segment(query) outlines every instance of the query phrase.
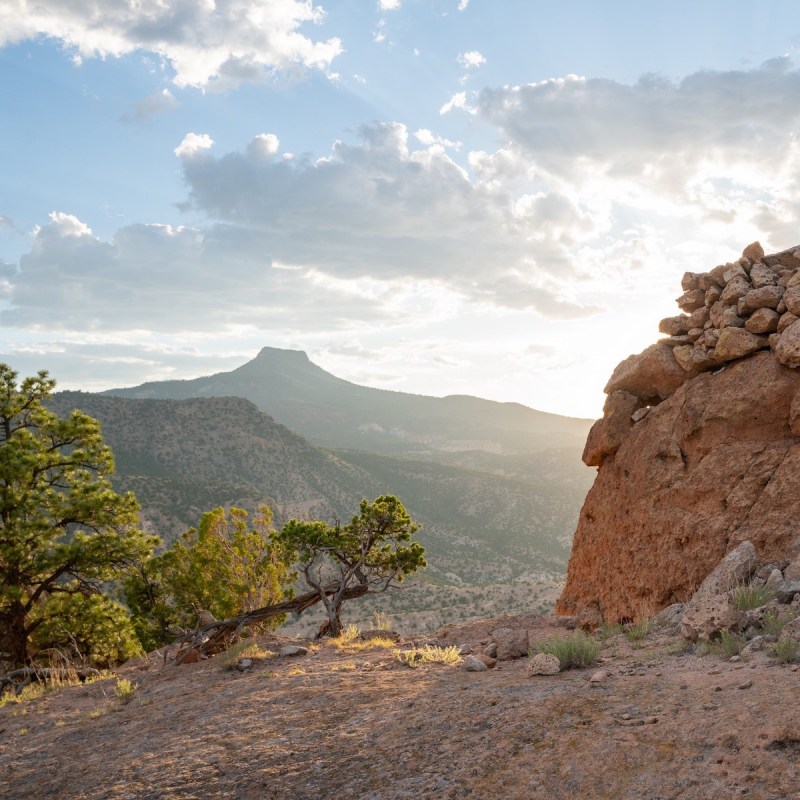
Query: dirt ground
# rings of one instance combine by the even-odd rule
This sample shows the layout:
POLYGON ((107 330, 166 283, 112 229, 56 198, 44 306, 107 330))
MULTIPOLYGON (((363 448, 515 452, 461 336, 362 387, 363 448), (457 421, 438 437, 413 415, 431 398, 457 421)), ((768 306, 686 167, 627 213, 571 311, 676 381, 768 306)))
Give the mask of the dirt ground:
MULTIPOLYGON (((715 655, 702 656, 676 636, 653 634, 633 644, 620 634, 606 640, 599 665, 546 677, 527 675, 527 658, 502 662, 487 672, 471 673, 458 666, 432 664, 409 669, 385 646, 347 653, 326 642, 306 656, 256 660, 247 672, 221 668, 221 656, 187 667, 126 665, 117 673, 139 684, 133 700, 124 706, 114 697, 115 678, 71 687, 0 709, 0 797, 4 800, 284 800, 454 798, 586 798, 590 800, 705 800, 741 797, 763 800, 794 800, 800 796, 800 670, 760 653, 737 663, 715 655), (599 669, 606 674, 597 684, 588 680, 599 669)), ((445 628, 437 636, 447 644, 468 643, 481 652, 493 629, 504 626, 526 628, 542 639, 566 633, 551 617, 507 617, 445 628)), ((288 640, 260 639, 263 648, 275 651, 288 640)))

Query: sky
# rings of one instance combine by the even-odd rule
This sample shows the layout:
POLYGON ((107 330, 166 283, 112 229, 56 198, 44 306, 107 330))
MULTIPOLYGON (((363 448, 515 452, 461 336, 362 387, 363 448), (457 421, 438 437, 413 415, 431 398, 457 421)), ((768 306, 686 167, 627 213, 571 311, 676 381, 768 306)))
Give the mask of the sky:
POLYGON ((62 389, 96 390, 232 370, 266 346, 304 350, 320 367, 359 384, 430 395, 470 394, 572 416, 595 417, 602 413, 603 387, 616 363, 658 340, 658 320, 676 313, 681 274, 736 259, 747 244, 758 239, 769 253, 800 244, 800 6, 792 0, 644 3, 639 0, 502 0, 103 0, 0 0, 0 358, 24 376, 46 368, 62 389))

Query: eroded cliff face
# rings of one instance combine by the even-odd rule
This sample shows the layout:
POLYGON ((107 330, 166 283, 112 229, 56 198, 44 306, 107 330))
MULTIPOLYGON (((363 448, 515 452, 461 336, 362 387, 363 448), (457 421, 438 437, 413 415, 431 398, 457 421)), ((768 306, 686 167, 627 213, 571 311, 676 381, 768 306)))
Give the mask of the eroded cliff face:
POLYGON ((688 315, 661 321, 668 338, 619 364, 609 382, 604 417, 596 423, 587 440, 583 461, 599 467, 597 478, 586 499, 574 539, 565 588, 557 607, 558 613, 582 615, 587 622, 635 620, 688 598, 724 555, 745 539, 755 544, 760 561, 790 559, 800 551, 800 370, 794 369, 793 340, 800 337, 798 318, 785 302, 787 293, 792 307, 795 286, 800 294, 800 250, 765 257, 759 246, 751 245, 740 260, 705 273, 684 275, 685 294, 678 300, 685 311, 703 301, 704 314, 695 306, 688 315), (767 335, 750 331, 761 326, 760 318, 769 318, 773 330, 767 335), (728 285, 739 287, 726 295, 728 285))

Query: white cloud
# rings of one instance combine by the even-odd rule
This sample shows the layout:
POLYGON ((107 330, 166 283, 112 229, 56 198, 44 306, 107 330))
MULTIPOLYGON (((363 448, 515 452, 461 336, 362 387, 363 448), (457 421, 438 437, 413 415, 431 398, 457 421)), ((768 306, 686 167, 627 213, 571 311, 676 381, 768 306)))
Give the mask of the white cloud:
POLYGON ((470 0, 459 0, 457 11, 462 12, 466 10, 469 4, 470 0))
MULTIPOLYGON (((278 138, 275 134, 270 133, 268 134, 259 134, 251 141, 248 147, 248 154, 253 160, 266 159, 272 159, 278 152, 280 142, 278 138)), ((175 153, 180 156, 180 153, 175 153)))
POLYGON ((459 54, 457 60, 458 64, 465 69, 472 69, 477 68, 486 64, 486 59, 478 50, 472 50, 459 54))
POLYGON ((323 9, 308 0, 240 0, 236 2, 215 2, 211 0, 177 0, 167 3, 160 0, 144 0, 134 3, 127 0, 108 0, 102 3, 86 3, 69 0, 39 0, 35 4, 23 0, 4 0, 0 5, 0 47, 42 35, 58 39, 78 60, 97 57, 120 56, 137 51, 149 52, 164 58, 175 71, 174 81, 177 86, 224 87, 245 81, 262 80, 270 73, 299 67, 325 70, 343 49, 338 38, 316 41, 300 31, 305 24, 321 22, 324 17, 323 9))
POLYGON ((401 4, 401 0, 378 0, 378 5, 379 9, 383 11, 400 9, 401 4))
POLYGON ((468 112, 469 113, 475 113, 476 110, 468 105, 466 92, 462 91, 454 94, 439 110, 439 115, 445 115, 456 109, 460 109, 468 112))
MULTIPOLYGON (((617 361, 657 339, 656 320, 671 313, 680 273, 710 268, 757 237, 772 251, 796 244, 800 212, 800 108, 788 100, 800 95, 800 74, 783 60, 750 71, 699 73, 677 83, 649 76, 632 85, 569 76, 528 85, 453 96, 451 110, 478 111, 503 146, 460 154, 459 145, 426 128, 411 132, 398 121, 364 127, 355 141, 336 142, 324 157, 289 155, 275 133, 260 133, 240 152, 216 153, 207 134, 188 134, 177 149, 189 194, 187 206, 209 220, 203 227, 127 226, 107 241, 95 236, 85 221, 66 213, 53 213, 18 265, 0 265, 3 328, 86 331, 86 337, 150 329, 178 338, 235 336, 288 344, 293 336, 307 348, 351 350, 359 345, 378 350, 377 337, 399 342, 384 372, 417 356, 436 381, 433 356, 456 364, 487 337, 486 352, 472 363, 492 366, 500 342, 515 341, 534 369, 552 373, 536 391, 558 392, 558 379, 601 384, 617 361), (420 355, 410 342, 425 325, 431 326, 431 351, 420 355), (549 355, 552 348, 577 354, 577 362, 549 355)), ((494 371, 483 390, 497 393, 509 383, 508 372, 494 371)))
POLYGON ((146 121, 177 106, 178 102, 174 95, 166 88, 161 91, 149 95, 139 102, 135 106, 132 114, 125 117, 125 121, 132 121, 141 122, 146 121))
POLYGON ((197 134, 190 132, 185 135, 179 146, 174 149, 174 154, 180 158, 192 158, 212 148, 214 142, 208 134, 197 134))
POLYGON ((184 172, 194 208, 216 218, 250 231, 265 242, 263 246, 280 263, 303 265, 332 280, 429 280, 480 303, 533 308, 546 315, 567 316, 586 314, 595 309, 564 294, 559 281, 574 271, 567 248, 577 232, 586 233, 593 223, 574 201, 559 193, 543 191, 519 213, 519 197, 487 168, 474 181, 446 152, 459 145, 421 129, 414 134, 418 147, 411 146, 407 129, 401 123, 385 123, 363 128, 357 145, 336 142, 327 158, 266 162, 254 159, 251 146, 245 153, 229 153, 218 158, 184 159, 184 172))

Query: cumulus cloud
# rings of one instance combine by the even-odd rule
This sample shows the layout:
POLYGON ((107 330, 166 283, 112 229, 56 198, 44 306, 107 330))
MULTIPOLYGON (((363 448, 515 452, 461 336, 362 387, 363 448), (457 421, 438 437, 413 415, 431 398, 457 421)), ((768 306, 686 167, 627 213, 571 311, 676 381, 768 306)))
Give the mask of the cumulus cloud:
POLYGON ((320 315, 318 297, 313 293, 314 277, 307 269, 292 270, 273 268, 267 240, 256 234, 220 225, 203 230, 165 225, 133 225, 121 228, 109 242, 97 237, 86 224, 71 214, 53 213, 50 222, 37 230, 30 251, 21 258, 18 271, 9 275, 8 307, 0 313, 0 324, 9 327, 106 333, 124 331, 203 331, 207 334, 238 329, 265 330, 313 330, 319 323, 334 329, 347 326, 353 318, 368 320, 380 316, 381 296, 326 287, 324 320, 320 315))
POLYGON ((457 109, 459 109, 471 114, 477 113, 477 109, 469 104, 467 100, 467 93, 464 91, 453 94, 450 99, 440 108, 439 113, 441 115, 447 114, 457 109))
POLYGON ((761 190, 770 188, 796 160, 796 145, 792 133, 800 122, 800 107, 788 100, 800 93, 800 74, 787 59, 777 59, 751 71, 698 72, 677 83, 651 74, 630 86, 610 80, 570 76, 526 85, 482 90, 478 102, 480 116, 498 128, 540 168, 574 182, 600 174, 615 181, 638 183, 683 203, 707 181, 735 183, 761 190))
POLYGON ((378 5, 379 9, 383 11, 390 10, 395 10, 400 8, 401 4, 401 0, 378 0, 378 5))
POLYGON ((553 316, 571 316, 592 310, 561 296, 556 283, 574 272, 568 253, 572 229, 584 230, 592 225, 577 205, 564 195, 543 191, 520 212, 516 193, 491 177, 474 179, 448 155, 445 143, 424 130, 415 134, 420 146, 412 147, 406 127, 399 123, 384 123, 362 128, 358 144, 335 143, 330 154, 320 159, 268 160, 254 158, 252 143, 244 153, 228 153, 221 157, 183 158, 184 173, 194 207, 214 218, 248 229, 268 243, 269 252, 281 263, 300 264, 346 280, 374 277, 433 281, 481 302, 536 309, 553 316))
POLYGON ((469 69, 478 68, 486 63, 486 59, 478 50, 472 50, 459 54, 457 61, 462 68, 469 69))
POLYGON ((324 11, 309 0, 241 0, 237 2, 215 2, 211 0, 176 0, 168 3, 152 0, 132 3, 127 0, 108 0, 102 3, 77 3, 70 0, 41 0, 33 4, 25 0, 5 0, 0 6, 0 47, 42 35, 60 40, 76 59, 125 55, 137 51, 151 52, 164 59, 173 67, 175 85, 202 87, 235 85, 242 82, 263 80, 269 73, 300 68, 326 69, 342 50, 340 39, 315 40, 301 30, 305 25, 323 22, 324 11))
MULTIPOLYGON (((214 143, 209 134, 198 134, 191 132, 186 134, 180 144, 174 150, 175 155, 183 159, 189 159, 194 157, 211 149, 214 143)), ((257 149, 260 145, 260 142, 254 145, 257 149)))

